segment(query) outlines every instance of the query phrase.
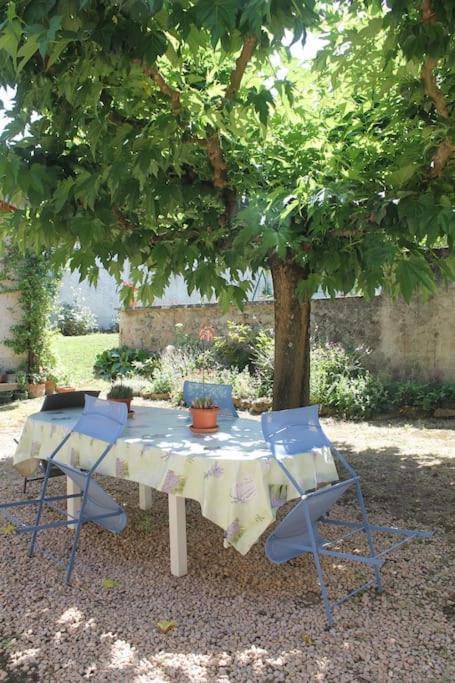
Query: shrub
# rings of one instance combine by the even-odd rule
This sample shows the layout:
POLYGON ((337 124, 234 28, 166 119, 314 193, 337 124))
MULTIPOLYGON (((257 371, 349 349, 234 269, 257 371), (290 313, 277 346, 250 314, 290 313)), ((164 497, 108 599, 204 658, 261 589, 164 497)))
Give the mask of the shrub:
POLYGON ((387 404, 387 392, 382 381, 371 373, 365 366, 366 351, 358 350, 351 351, 335 344, 329 344, 315 348, 312 355, 311 390, 311 401, 334 409, 340 415, 350 418, 368 417, 375 413, 380 412, 387 404))
POLYGON ((274 339, 272 330, 260 330, 256 336, 253 352, 253 363, 260 381, 260 396, 271 396, 273 390, 274 368, 274 339))
POLYGON ((141 368, 146 373, 145 376, 150 376, 155 368, 159 366, 159 359, 156 355, 152 355, 141 349, 130 348, 126 346, 122 346, 106 350, 96 356, 94 367, 94 372, 95 376, 109 381, 115 380, 118 376, 130 376, 134 374, 142 375, 141 368))
POLYGON ((168 394, 172 392, 174 388, 175 377, 162 369, 157 369, 154 374, 151 384, 147 388, 147 392, 159 394, 168 394))
POLYGON ((390 382, 387 386, 387 390, 390 405, 395 408, 412 407, 428 413, 433 412, 436 408, 445 407, 455 407, 455 383, 421 383, 414 381, 406 381, 404 382, 390 382))
POLYGON ((257 332, 248 325, 235 323, 229 321, 227 324, 227 335, 215 337, 213 344, 213 348, 215 359, 224 366, 229 368, 234 366, 241 370, 251 365, 253 360, 253 351, 257 332))
POLYGON ((65 336, 85 335, 98 329, 98 325, 96 317, 87 305, 82 295, 78 292, 73 290, 74 294, 74 300, 72 304, 66 303, 61 306, 57 312, 56 325, 60 332, 65 336))

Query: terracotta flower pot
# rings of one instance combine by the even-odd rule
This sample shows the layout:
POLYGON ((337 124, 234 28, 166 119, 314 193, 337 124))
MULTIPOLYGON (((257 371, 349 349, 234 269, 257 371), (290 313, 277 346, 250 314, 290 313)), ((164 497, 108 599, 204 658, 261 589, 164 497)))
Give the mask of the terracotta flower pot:
POLYGON ((45 383, 40 383, 38 384, 28 384, 27 387, 28 394, 30 398, 36 398, 41 397, 45 395, 45 383))
POLYGON ((56 389, 56 393, 67 393, 76 391, 75 387, 71 386, 57 386, 56 389))
POLYGON ((132 399, 130 398, 108 398, 109 401, 117 402, 121 403, 125 403, 127 407, 128 413, 132 412, 131 411, 131 405, 132 399))
POLYGON ((195 408, 191 407, 190 410, 192 417, 192 425, 195 429, 199 429, 203 430, 208 429, 213 429, 217 427, 217 420, 219 412, 219 408, 216 406, 208 408, 195 408))
POLYGON ((45 391, 46 395, 51 395, 55 393, 56 391, 56 382, 53 380, 47 380, 45 384, 45 391))

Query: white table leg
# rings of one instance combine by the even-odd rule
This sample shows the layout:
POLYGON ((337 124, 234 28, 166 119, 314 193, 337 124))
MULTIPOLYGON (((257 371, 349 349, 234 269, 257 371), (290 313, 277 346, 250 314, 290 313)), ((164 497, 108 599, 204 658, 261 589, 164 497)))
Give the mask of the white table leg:
POLYGON ((186 527, 185 498, 180 496, 168 494, 169 516, 170 555, 171 572, 174 576, 179 577, 184 576, 187 572, 187 550, 186 527))
POLYGON ((153 500, 152 493, 153 489, 150 487, 143 484, 139 484, 139 505, 140 509, 145 511, 151 509, 153 500))
MULTIPOLYGON (((73 519, 78 516, 80 510, 81 504, 81 497, 71 498, 67 499, 67 516, 68 520, 73 519)), ((73 480, 66 476, 67 486, 67 495, 71 495, 75 494, 80 493, 80 489, 73 480)))

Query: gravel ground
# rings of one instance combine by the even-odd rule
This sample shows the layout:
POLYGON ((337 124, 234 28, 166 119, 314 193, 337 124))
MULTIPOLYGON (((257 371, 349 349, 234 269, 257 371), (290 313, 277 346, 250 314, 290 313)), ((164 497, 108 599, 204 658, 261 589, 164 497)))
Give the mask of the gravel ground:
MULTIPOLYGON (((169 574, 166 495, 157 493, 151 514, 137 510, 137 486, 106 478, 103 483, 126 507, 130 523, 123 534, 115 537, 92 526, 84 528, 73 586, 64 588, 61 569, 40 554, 31 561, 26 558, 24 537, 0 533, 0 681, 66 681, 150 682, 173 681, 235 682, 316 681, 343 683, 349 681, 449 682, 455 679, 453 626, 455 599, 453 580, 454 554, 453 498, 453 459, 455 437, 454 424, 433 421, 408 424, 401 422, 352 423, 324 420, 329 433, 361 473, 370 516, 376 523, 418 526, 437 531, 433 541, 415 542, 399 550, 383 568, 385 594, 367 593, 347 603, 335 612, 337 627, 326 633, 315 572, 309 556, 277 568, 266 560, 261 541, 244 558, 233 549, 223 549, 222 531, 202 517, 197 503, 187 502, 189 574, 179 580, 169 574), (156 624, 163 620, 175 620, 175 628, 162 634, 156 624)), ((0 414, 0 500, 11 500, 20 495, 21 481, 11 466, 12 437, 19 435, 25 414, 36 411, 39 400, 0 414)), ((364 569, 325 560, 331 594, 338 597, 366 576, 364 569)), ((44 537, 41 544, 63 558, 71 538, 65 529, 44 537)), ((354 519, 355 510, 348 499, 339 512, 354 519)), ((53 480, 52 491, 63 491, 63 479, 53 480)))

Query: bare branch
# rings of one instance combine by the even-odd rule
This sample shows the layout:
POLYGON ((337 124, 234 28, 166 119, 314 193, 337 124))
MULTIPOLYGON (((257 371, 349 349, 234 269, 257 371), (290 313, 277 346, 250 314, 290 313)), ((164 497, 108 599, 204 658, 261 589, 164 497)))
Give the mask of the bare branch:
POLYGON ((225 95, 225 100, 229 100, 235 97, 240 87, 242 79, 248 64, 251 59, 257 43, 257 38, 253 35, 249 35, 245 37, 240 55, 237 59, 235 68, 232 72, 230 78, 230 82, 225 95))

